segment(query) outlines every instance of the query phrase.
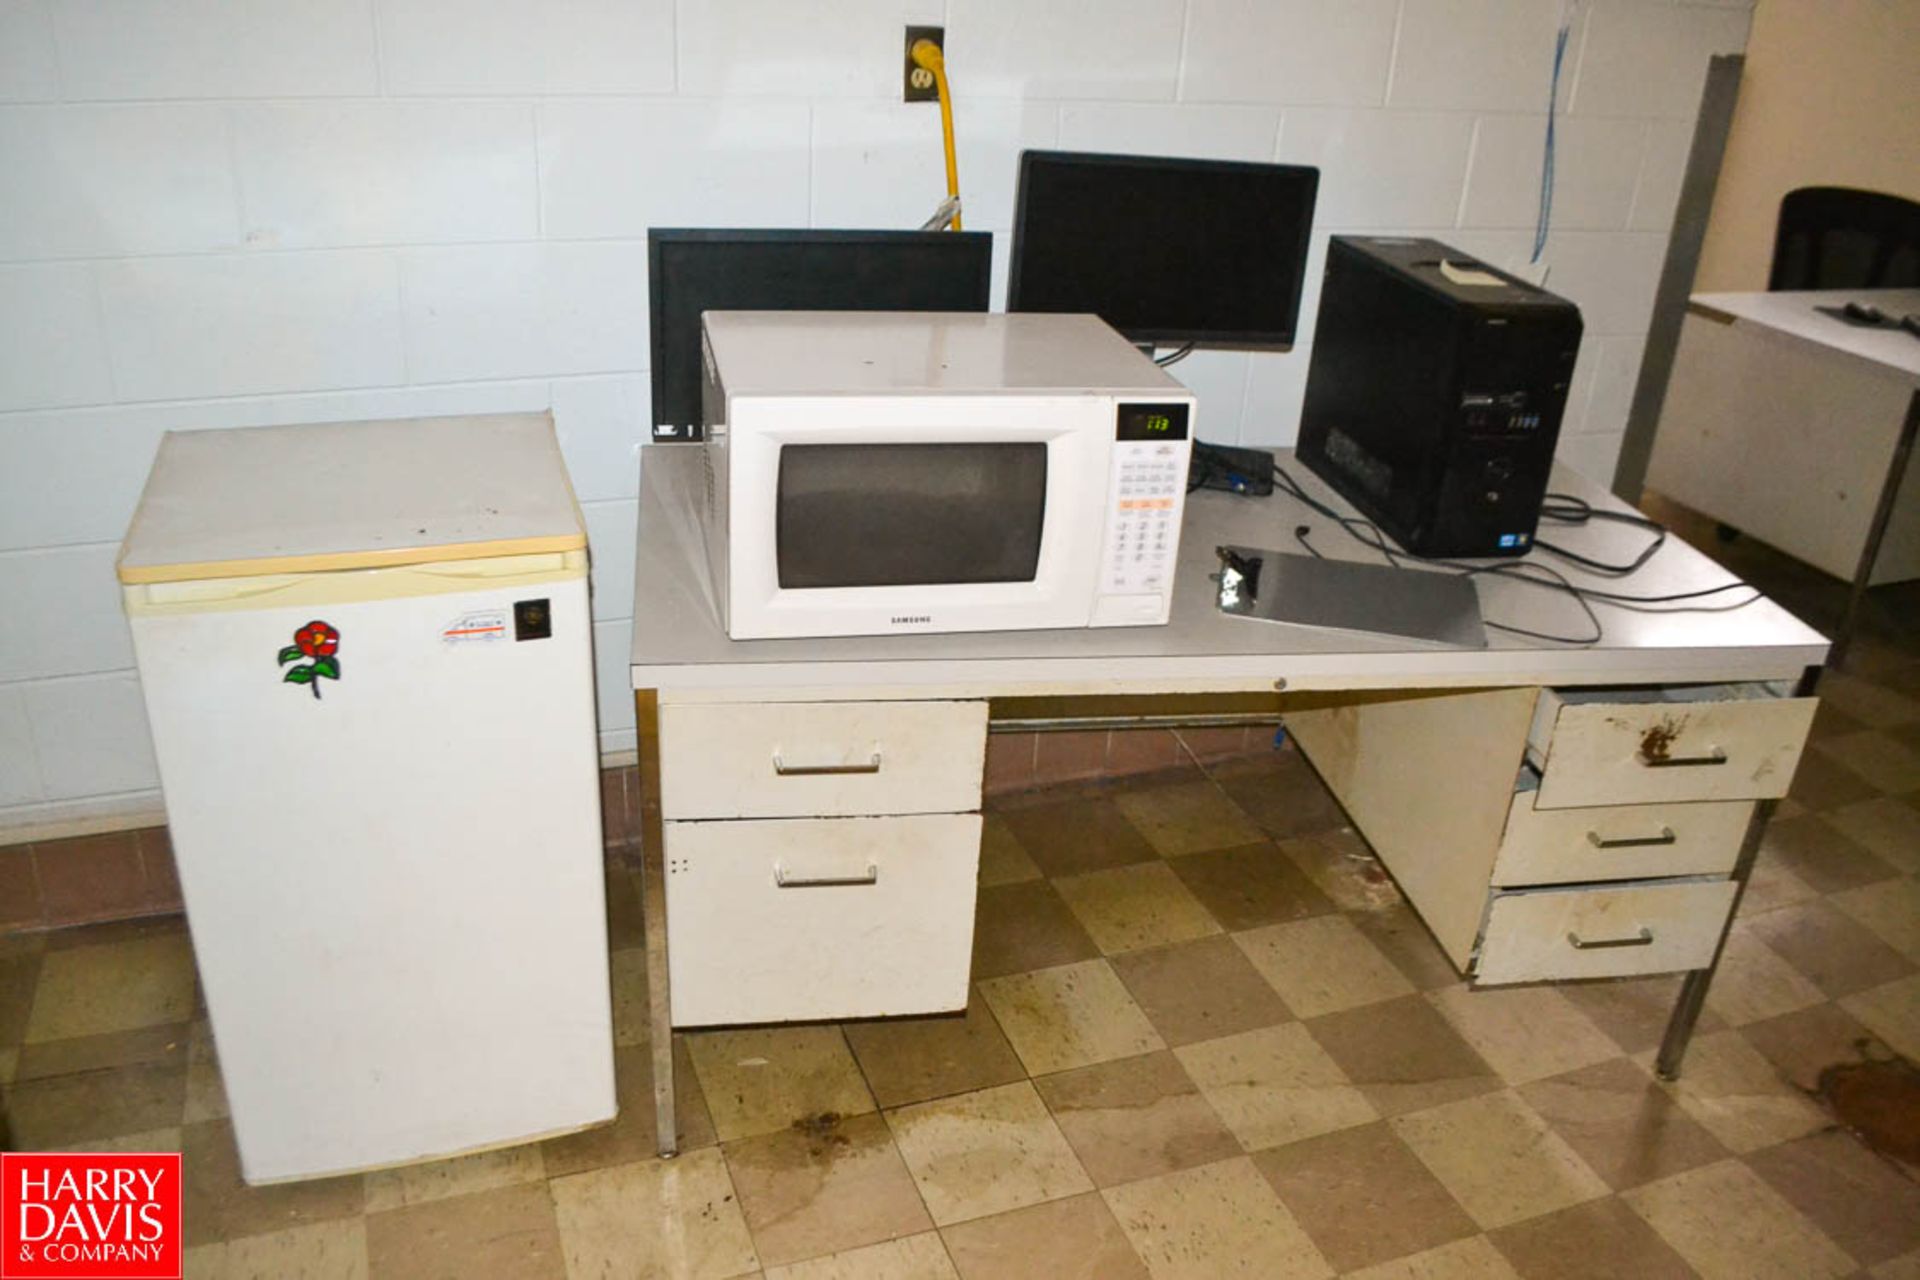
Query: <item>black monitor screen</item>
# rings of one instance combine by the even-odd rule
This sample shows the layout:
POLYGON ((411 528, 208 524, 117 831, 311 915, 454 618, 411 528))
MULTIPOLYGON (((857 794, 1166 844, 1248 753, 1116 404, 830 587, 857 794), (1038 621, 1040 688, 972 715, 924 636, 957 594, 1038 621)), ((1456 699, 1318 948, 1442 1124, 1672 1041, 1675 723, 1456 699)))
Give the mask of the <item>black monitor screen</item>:
POLYGON ((1096 313, 1136 343, 1187 343, 1256 348, 1290 347, 1294 338, 1319 174, 1314 167, 1027 150, 1021 160, 1007 310, 1096 313))
POLYGON ((649 231, 650 340, 654 435, 663 439, 699 439, 701 418, 701 314, 713 310, 823 310, 984 312, 988 307, 992 235, 984 232, 905 232, 772 230, 655 229, 649 231))

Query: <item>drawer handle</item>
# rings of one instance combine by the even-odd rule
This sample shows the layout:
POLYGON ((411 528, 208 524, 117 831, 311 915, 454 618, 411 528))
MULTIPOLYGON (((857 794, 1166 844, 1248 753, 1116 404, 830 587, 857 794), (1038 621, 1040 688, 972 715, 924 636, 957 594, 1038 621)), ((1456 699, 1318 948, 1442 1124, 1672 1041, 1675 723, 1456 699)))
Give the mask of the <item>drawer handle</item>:
POLYGON ((1598 949, 1628 947, 1650 945, 1654 940, 1654 936, 1650 928, 1643 926, 1635 934, 1620 938, 1584 939, 1576 932, 1568 932, 1567 941, 1576 949, 1598 949))
POLYGON ((874 774, 880 772, 882 765, 882 754, 876 749, 867 762, 851 764, 811 765, 788 765, 777 750, 772 757, 774 772, 780 776, 804 776, 874 774))
POLYGON ((775 864, 775 883, 778 888, 793 888, 847 886, 863 886, 877 884, 878 869, 876 864, 869 863, 864 874, 849 876, 791 876, 783 865, 775 864))
POLYGON ((1670 756, 1655 758, 1641 757, 1641 764, 1651 768, 1716 766, 1728 764, 1728 756, 1723 747, 1712 746, 1703 754, 1691 756, 1670 756))
POLYGON ((1634 848, 1670 845, 1677 843, 1677 836, 1671 828, 1663 826, 1657 835, 1626 837, 1603 837, 1596 831, 1590 830, 1587 834, 1590 844, 1599 849, 1634 848))

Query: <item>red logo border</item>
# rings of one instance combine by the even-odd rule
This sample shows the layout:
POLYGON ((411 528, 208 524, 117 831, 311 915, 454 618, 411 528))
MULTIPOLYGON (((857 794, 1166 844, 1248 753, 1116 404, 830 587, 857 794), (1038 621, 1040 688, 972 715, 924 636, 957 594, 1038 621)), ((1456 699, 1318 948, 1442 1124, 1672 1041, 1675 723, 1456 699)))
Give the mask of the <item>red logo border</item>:
MULTIPOLYGON (((176 1163, 176 1238, 179 1267, 170 1275, 139 1276, 136 1280, 184 1280, 186 1246, 184 1234, 184 1155, 177 1151, 88 1152, 84 1151, 22 1151, 18 1152, 0 1152, 0 1206, 11 1206, 12 1200, 3 1191, 10 1162, 41 1157, 100 1157, 129 1156, 170 1158, 176 1163)), ((9 1269, 10 1260, 5 1249, 0 1249, 0 1280, 37 1280, 37 1277, 23 1276, 9 1269)), ((109 1276, 106 1280, 118 1280, 109 1276)))

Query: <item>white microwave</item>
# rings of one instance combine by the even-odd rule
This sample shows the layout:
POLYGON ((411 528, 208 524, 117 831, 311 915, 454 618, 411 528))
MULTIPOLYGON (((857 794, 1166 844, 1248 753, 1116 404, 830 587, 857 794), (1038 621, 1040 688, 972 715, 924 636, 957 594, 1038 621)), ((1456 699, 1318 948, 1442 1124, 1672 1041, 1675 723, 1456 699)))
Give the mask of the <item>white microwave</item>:
POLYGON ((1164 624, 1169 616, 1196 415, 1194 396, 1101 320, 1089 315, 842 312, 708 312, 703 318, 706 550, 722 624, 737 639, 1164 624))

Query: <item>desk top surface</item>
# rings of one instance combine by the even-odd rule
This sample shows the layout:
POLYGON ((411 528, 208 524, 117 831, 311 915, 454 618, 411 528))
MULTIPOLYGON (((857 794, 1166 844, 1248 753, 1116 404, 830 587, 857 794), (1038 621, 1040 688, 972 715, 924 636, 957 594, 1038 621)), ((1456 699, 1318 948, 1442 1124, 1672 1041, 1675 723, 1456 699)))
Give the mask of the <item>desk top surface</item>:
POLYGON ((1876 327, 1854 324, 1816 309, 1822 306, 1843 306, 1850 301, 1874 305, 1895 320, 1906 314, 1920 313, 1920 288, 1903 288, 1694 294, 1689 302, 1697 313, 1703 308, 1741 322, 1762 326, 1784 336, 1850 355, 1920 383, 1920 337, 1893 326, 1876 327))
MULTIPOLYGON (((659 689, 663 700, 725 700, 775 692, 789 698, 1052 695, 1272 690, 1277 679, 1298 690, 1790 680, 1825 660, 1827 641, 1768 599, 1706 612, 1594 605, 1605 634, 1595 645, 1561 644, 1491 632, 1487 649, 1459 649, 1374 634, 1272 623, 1220 614, 1215 603, 1216 545, 1232 544, 1298 553, 1294 527, 1309 524, 1314 546, 1331 558, 1379 561, 1379 556, 1281 492, 1259 499, 1206 490, 1190 495, 1182 534, 1172 621, 1163 626, 902 636, 732 641, 721 630, 706 567, 696 503, 702 452, 692 445, 663 445, 644 448, 630 673, 634 689, 659 689)), ((1631 579, 1604 579, 1537 551, 1533 555, 1583 585, 1647 596, 1691 591, 1731 582, 1729 573, 1674 537, 1631 579)), ((1587 625, 1579 607, 1563 593, 1483 576, 1480 587, 1485 618, 1541 632, 1576 635, 1587 625)), ((1651 535, 1630 526, 1600 522, 1577 527, 1543 522, 1541 535, 1592 558, 1630 560, 1651 535)), ((1557 467, 1552 488, 1613 510, 1628 510, 1597 484, 1557 467)), ((1346 510, 1313 475, 1283 450, 1276 456, 1310 493, 1346 510)), ((1738 602, 1758 594, 1735 591, 1723 598, 1738 602)))

